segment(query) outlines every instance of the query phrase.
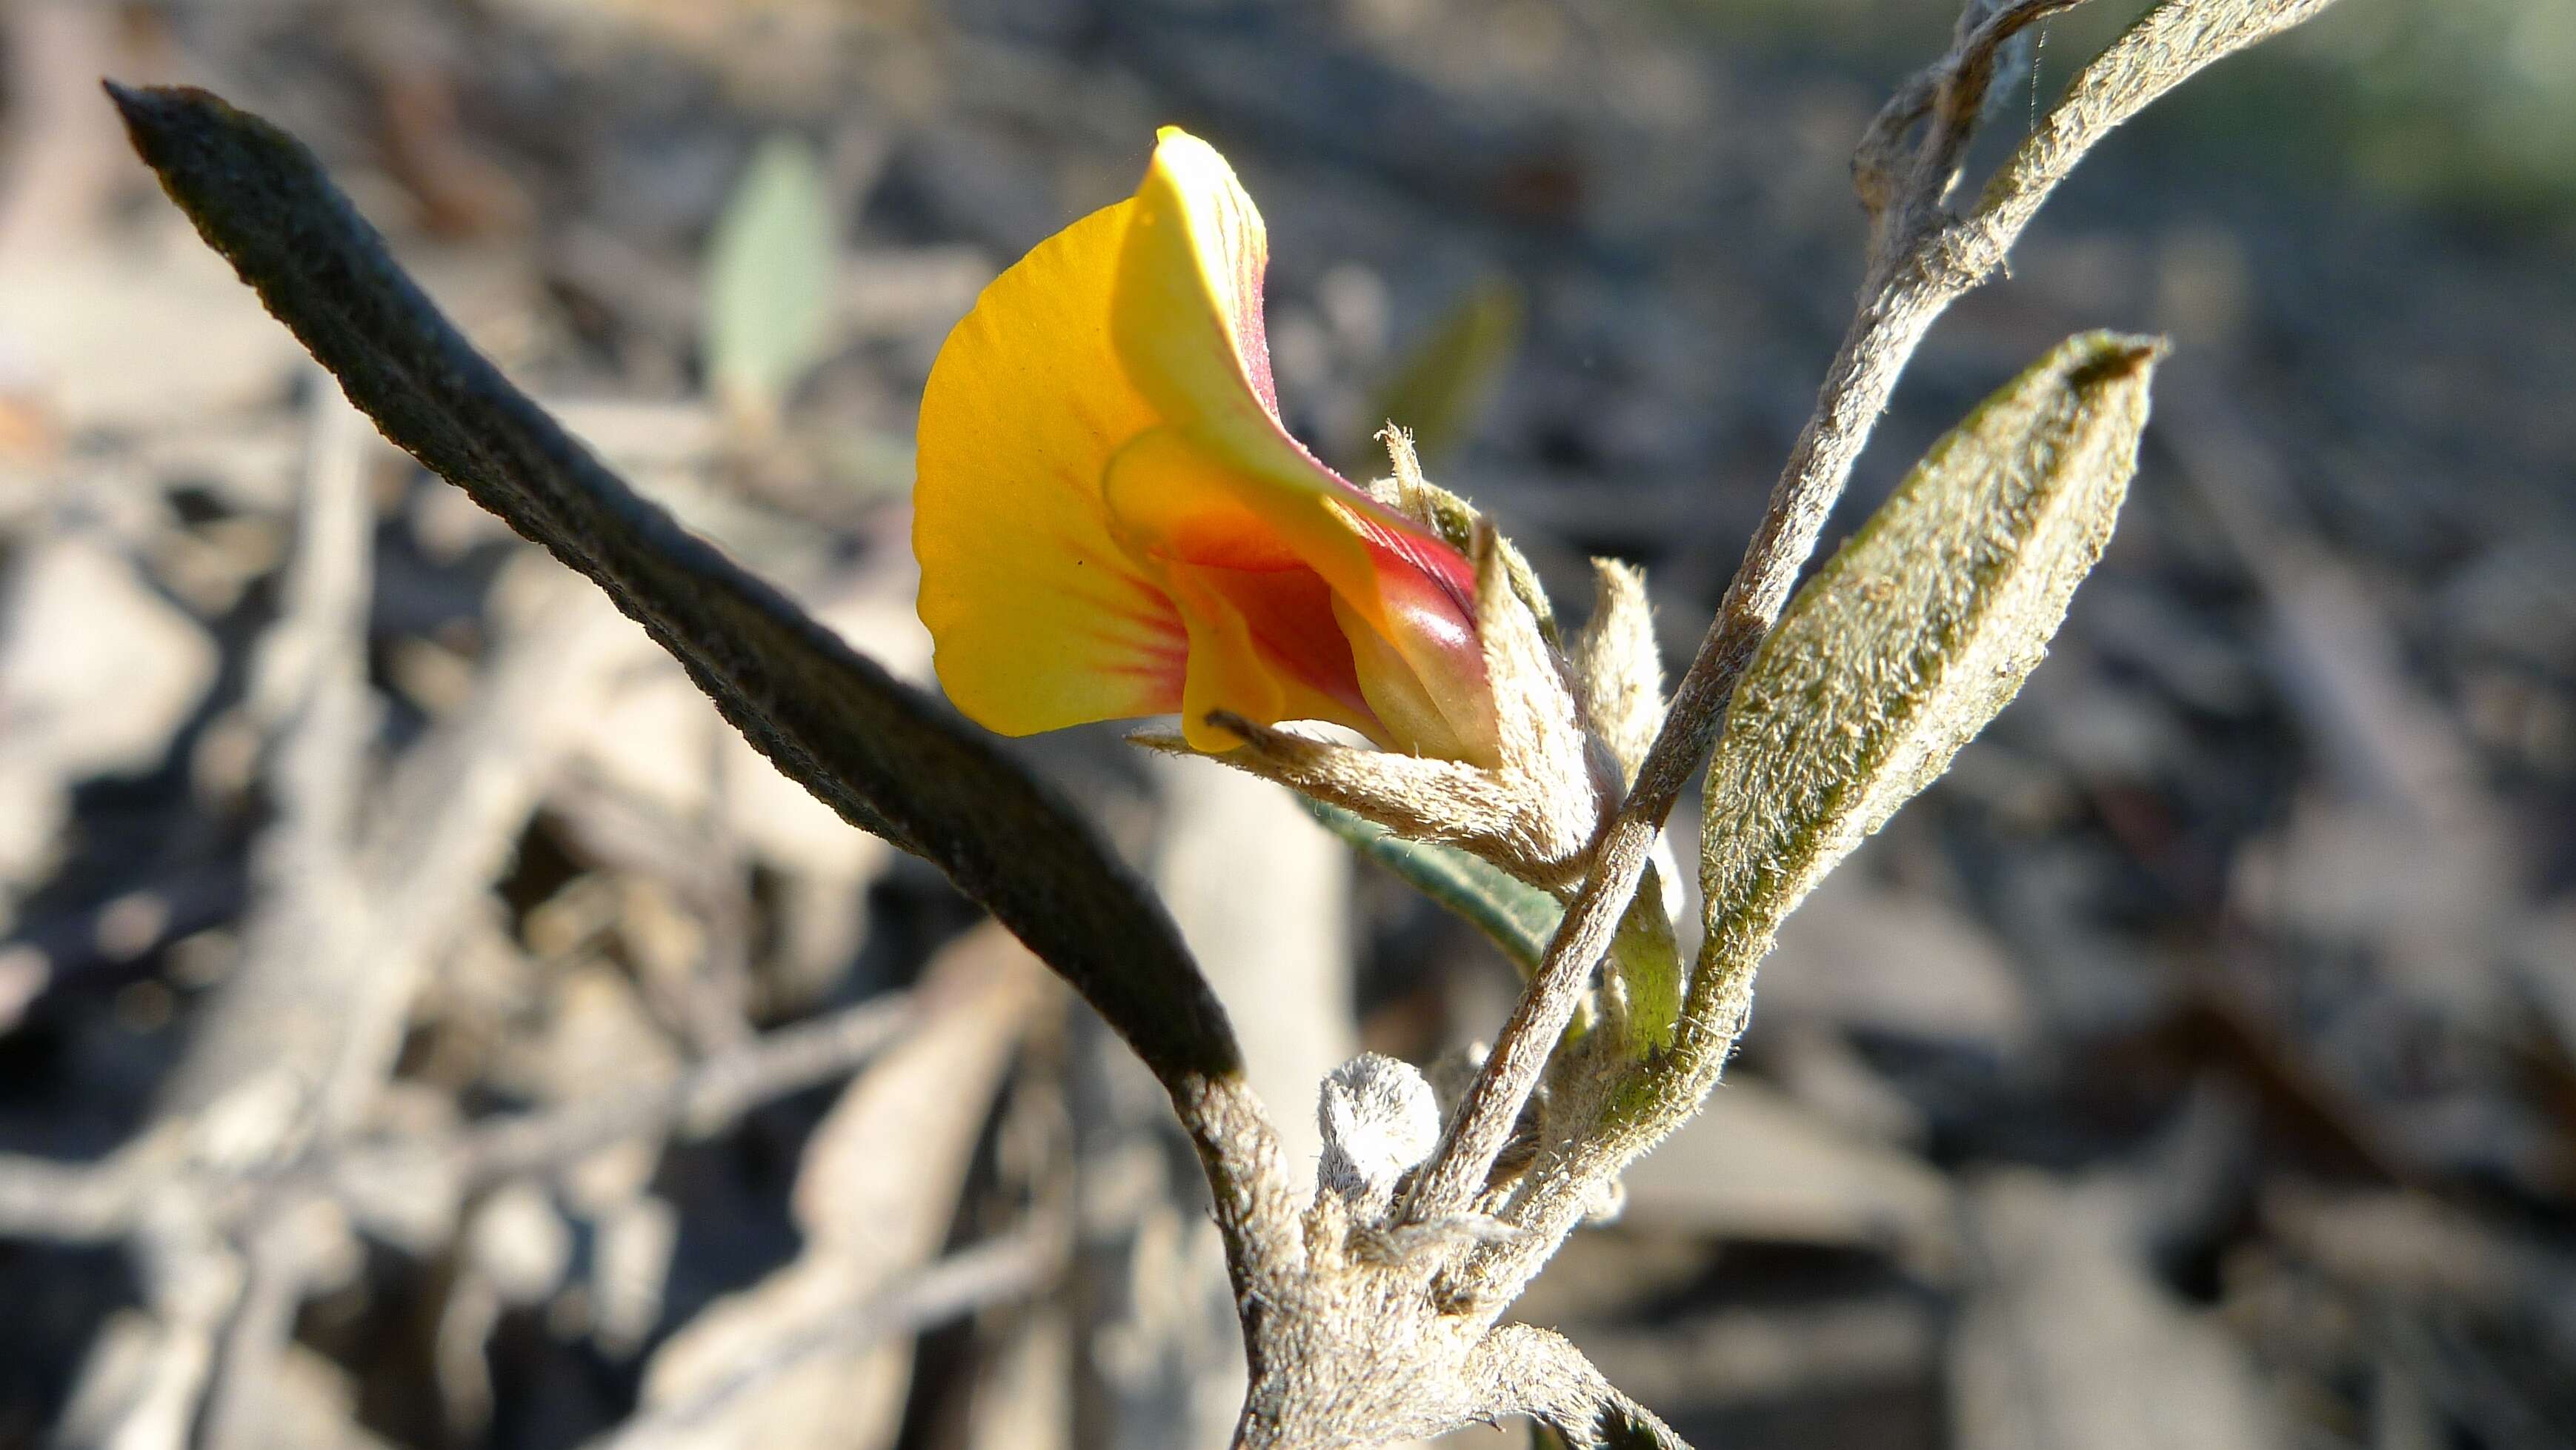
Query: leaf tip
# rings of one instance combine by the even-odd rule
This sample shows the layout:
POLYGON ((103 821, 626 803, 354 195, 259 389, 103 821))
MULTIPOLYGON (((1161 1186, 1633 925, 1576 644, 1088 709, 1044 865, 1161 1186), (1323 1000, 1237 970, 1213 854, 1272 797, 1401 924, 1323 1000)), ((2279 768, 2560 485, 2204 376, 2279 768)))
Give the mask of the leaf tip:
POLYGON ((2158 335, 2130 334, 2106 330, 2088 333, 2071 340, 2067 382, 2076 387, 2100 386, 2131 379, 2143 380, 2172 351, 2171 339, 2158 335))
POLYGON ((191 86, 129 86, 109 77, 101 77, 100 85, 118 111, 139 148, 149 133, 156 133, 166 128, 182 109, 201 109, 225 105, 210 92, 191 86))
POLYGON ((140 151, 145 147, 146 134, 154 120, 155 88, 127 86, 112 78, 100 77, 100 85, 126 127, 131 143, 140 151))

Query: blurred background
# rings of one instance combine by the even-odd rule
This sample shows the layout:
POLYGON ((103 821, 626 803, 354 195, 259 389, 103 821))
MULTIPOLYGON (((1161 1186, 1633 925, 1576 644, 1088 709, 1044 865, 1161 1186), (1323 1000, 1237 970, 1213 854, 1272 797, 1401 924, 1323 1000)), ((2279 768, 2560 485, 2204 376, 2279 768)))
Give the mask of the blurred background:
MULTIPOLYGON (((1157 122, 1186 124, 1229 154, 1270 223, 1270 336, 1291 425, 1356 475, 1387 415, 1420 428, 1434 476, 1489 508, 1578 616, 1592 552, 1646 564, 1676 667, 1732 568, 1853 303, 1862 237, 1847 159, 1883 96, 1946 43, 1949 0, 14 0, 0 29, 0 1447, 1165 1447, 1224 1443, 1240 1358, 1195 1167, 1142 1070, 927 868, 844 826, 749 754, 669 663, 590 591, 377 439, 150 184, 96 80, 204 83, 306 140, 459 325, 628 477, 903 674, 928 678, 906 543, 912 413, 937 344, 999 266, 1140 175, 1157 122)), ((1799 912, 1762 977, 1745 1052, 1706 1114, 1633 1173, 1623 1217, 1577 1236, 1523 1304, 1701 1446, 2514 1448, 2576 1445, 2576 10, 2560 0, 2344 0, 2321 21, 2189 84, 2087 161, 1992 284, 1936 328, 1863 465, 1830 544, 1977 400, 2066 333, 2102 325, 2171 335, 2140 475, 2114 546, 2022 699, 1799 912)), ((1172 900, 1304 1164, 1316 1077, 1363 1045, 1427 1064, 1498 1025, 1517 987, 1503 956, 1245 777, 1139 757, 1104 728, 1024 745, 1172 900)), ((1977 153, 1989 165, 2139 4, 2107 0, 2044 26, 1977 153)))

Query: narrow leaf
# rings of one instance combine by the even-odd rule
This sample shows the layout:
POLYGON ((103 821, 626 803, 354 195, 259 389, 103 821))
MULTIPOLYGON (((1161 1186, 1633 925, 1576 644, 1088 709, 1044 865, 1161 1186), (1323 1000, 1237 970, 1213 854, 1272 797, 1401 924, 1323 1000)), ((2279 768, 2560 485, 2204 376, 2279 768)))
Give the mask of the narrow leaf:
POLYGON ((200 90, 111 88, 135 146, 199 229, 391 440, 596 583, 685 667, 726 718, 774 763, 849 820, 933 861, 1084 994, 1161 1078, 1207 1157, 1223 1213, 1258 1217, 1276 1200, 1275 1146, 1258 1120, 1245 1122, 1235 1036, 1165 912, 1065 804, 934 699, 905 685, 633 492, 475 351, 388 256, 383 243, 294 138, 200 90))
POLYGON ((710 386, 730 411, 756 418, 771 418, 807 370, 821 357, 830 336, 837 235, 821 167, 809 144, 783 133, 769 137, 758 148, 717 222, 706 261, 704 359, 710 386))
POLYGON ((1990 399, 1930 452, 1885 504, 1792 601, 1736 689, 1709 772, 1703 862, 1708 928, 1686 1018, 1711 1025, 1733 1020, 1780 920, 1831 867, 1947 766, 1955 752, 2012 698, 2061 623, 2074 588, 2101 555, 2133 472, 2159 340, 2093 332, 2070 339, 1990 399))
POLYGON ((1374 822, 1300 794, 1295 798, 1328 830, 1485 934, 1526 974, 1533 971, 1562 914, 1562 906, 1549 893, 1526 884, 1481 859, 1448 846, 1402 839, 1374 822))

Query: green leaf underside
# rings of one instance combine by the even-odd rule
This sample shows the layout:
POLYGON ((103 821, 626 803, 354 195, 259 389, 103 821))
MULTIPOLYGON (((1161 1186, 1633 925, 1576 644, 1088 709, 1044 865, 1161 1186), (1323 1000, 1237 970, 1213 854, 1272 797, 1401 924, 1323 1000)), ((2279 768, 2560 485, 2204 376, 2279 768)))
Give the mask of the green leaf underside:
POLYGON ((735 727, 787 774, 851 822, 929 859, 1085 995, 1180 1099, 1240 1072, 1240 1053, 1230 1027, 1163 908, 1104 847, 1088 824, 934 698, 892 677, 783 597, 636 495, 469 345, 403 271, 302 144, 265 122, 195 88, 111 89, 135 147, 200 231, 392 441, 597 584, 676 658, 735 727))
POLYGON ((708 252, 705 283, 705 364, 716 391, 730 401, 763 411, 775 410, 824 351, 830 331, 837 238, 822 169, 810 146, 795 136, 772 135, 759 146, 718 221, 708 252))
POLYGON ((1325 828, 1485 934, 1526 974, 1533 972, 1562 915, 1562 905, 1548 893, 1522 882, 1481 859, 1445 845, 1407 840, 1346 810, 1299 795, 1295 798, 1325 828))
POLYGON ((1737 687, 1709 770, 1703 868, 1708 930, 1691 989, 1694 1016, 1730 1004, 1770 945, 1779 922, 1820 877, 1948 765, 1955 752, 2011 699, 2061 623, 2074 588, 2100 557, 2133 473, 2159 341, 2097 331, 2069 339, 1987 401, 1929 452, 1887 502, 1796 596, 1737 687))

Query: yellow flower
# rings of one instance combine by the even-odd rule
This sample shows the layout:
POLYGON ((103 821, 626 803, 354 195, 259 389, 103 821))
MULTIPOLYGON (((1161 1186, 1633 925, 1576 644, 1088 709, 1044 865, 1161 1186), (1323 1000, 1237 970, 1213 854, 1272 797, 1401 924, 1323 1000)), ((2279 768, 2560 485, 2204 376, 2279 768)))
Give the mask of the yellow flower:
POLYGON ((1475 570, 1455 548, 1338 477, 1289 435, 1279 418, 1265 339, 1261 287, 1267 252, 1261 217, 1218 152, 1175 128, 1165 128, 1137 193, 1058 232, 995 280, 945 342, 926 384, 919 425, 914 543, 921 567, 919 613, 935 638, 937 675, 960 710, 989 728, 1014 736, 1090 721, 1177 712, 1192 747, 1224 751, 1242 742, 1207 717, 1218 711, 1260 725, 1301 718, 1348 725, 1387 749, 1490 766, 1498 752, 1494 705, 1478 640, 1475 570))

